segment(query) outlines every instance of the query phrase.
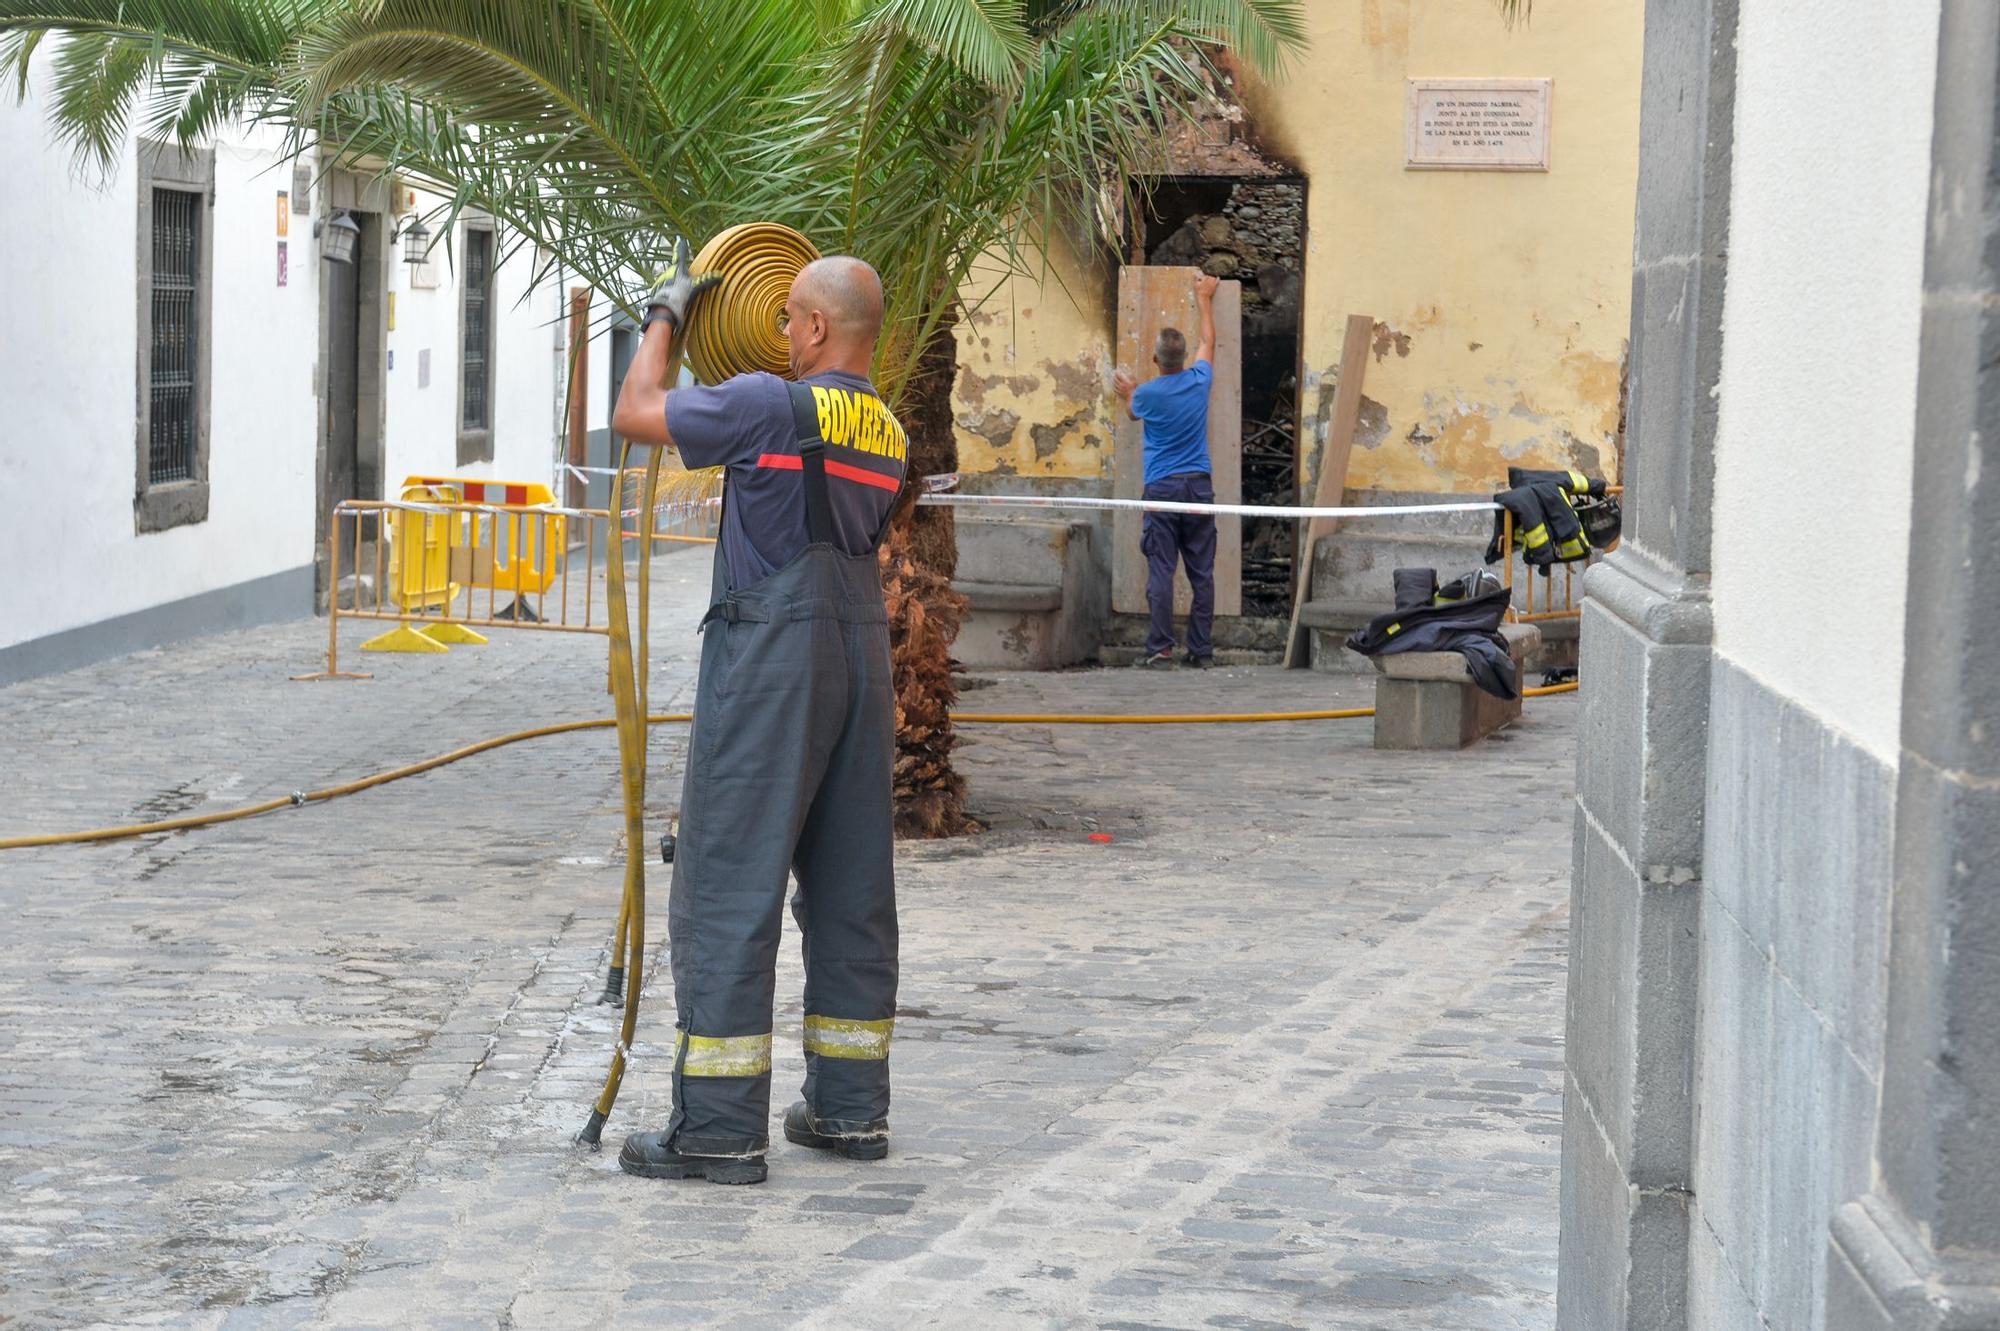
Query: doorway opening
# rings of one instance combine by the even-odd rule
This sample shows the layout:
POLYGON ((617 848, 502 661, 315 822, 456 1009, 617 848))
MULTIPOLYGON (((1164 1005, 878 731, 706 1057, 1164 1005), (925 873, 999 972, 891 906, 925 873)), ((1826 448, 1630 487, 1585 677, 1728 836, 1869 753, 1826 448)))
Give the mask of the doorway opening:
MULTIPOLYGON (((1241 386, 1242 497, 1245 504, 1295 505, 1298 501, 1300 332, 1306 227, 1306 180, 1299 175, 1263 177, 1175 176, 1146 181, 1151 193, 1134 217, 1133 263, 1193 267, 1242 285, 1241 386)), ((1281 518, 1246 518, 1242 527, 1242 614, 1247 618, 1283 618, 1290 610, 1295 561, 1295 524, 1281 518)))
MULTIPOLYGON (((341 549, 341 589, 331 586, 332 566, 328 545, 334 506, 345 500, 382 499, 381 450, 386 362, 384 213, 349 208, 349 215, 361 228, 352 263, 317 260, 320 284, 320 418, 318 423, 315 510, 315 607, 323 610, 337 591, 346 605, 371 600, 375 553, 371 544, 341 549)), ((350 523, 343 535, 351 543, 354 529, 350 523)))

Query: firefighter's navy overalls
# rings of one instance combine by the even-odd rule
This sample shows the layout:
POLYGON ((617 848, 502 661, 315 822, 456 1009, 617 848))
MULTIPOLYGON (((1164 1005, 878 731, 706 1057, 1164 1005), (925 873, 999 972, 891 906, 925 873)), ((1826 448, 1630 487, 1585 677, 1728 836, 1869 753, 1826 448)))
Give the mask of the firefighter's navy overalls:
MULTIPOLYGON (((888 1059, 897 990, 897 934, 892 855, 894 708, 888 632, 876 550, 848 555, 836 542, 827 489, 862 470, 837 460, 845 446, 828 445, 824 395, 816 415, 811 388, 789 385, 801 444, 797 461, 776 461, 802 471, 811 544, 774 573, 732 590, 718 544, 711 607, 706 617, 669 904, 669 933, 678 1025, 667 1146, 691 1156, 749 1156, 764 1153, 768 1141, 774 974, 788 873, 798 878, 792 908, 804 941, 804 1097, 814 1131, 855 1141, 887 1137, 888 1059)), ((837 417, 829 433, 846 438, 837 417)))

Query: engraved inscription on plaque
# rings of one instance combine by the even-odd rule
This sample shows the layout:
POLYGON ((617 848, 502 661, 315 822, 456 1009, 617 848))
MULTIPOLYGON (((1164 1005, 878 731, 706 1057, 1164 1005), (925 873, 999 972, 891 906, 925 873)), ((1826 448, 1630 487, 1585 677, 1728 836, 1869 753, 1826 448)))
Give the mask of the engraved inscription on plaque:
POLYGON ((1550 79, 1410 79, 1407 86, 1406 167, 1414 169, 1548 171, 1552 83, 1550 79))

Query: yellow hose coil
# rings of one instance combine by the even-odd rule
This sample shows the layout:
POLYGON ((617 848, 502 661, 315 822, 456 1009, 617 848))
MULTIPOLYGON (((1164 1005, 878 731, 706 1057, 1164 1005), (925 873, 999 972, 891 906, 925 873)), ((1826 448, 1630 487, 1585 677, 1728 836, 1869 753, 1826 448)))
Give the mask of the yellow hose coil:
POLYGON ((688 327, 685 352, 697 377, 705 384, 717 384, 734 375, 762 371, 789 378, 788 345, 779 325, 792 282, 804 266, 821 256, 804 234, 778 223, 756 222, 733 226, 712 237, 693 260, 692 270, 698 277, 719 272, 723 282, 702 299, 688 327))

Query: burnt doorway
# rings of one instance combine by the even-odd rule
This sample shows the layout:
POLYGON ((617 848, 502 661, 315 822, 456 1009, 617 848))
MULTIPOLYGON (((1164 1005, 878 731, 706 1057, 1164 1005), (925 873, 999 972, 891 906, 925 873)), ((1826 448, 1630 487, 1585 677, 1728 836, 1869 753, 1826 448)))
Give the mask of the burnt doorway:
MULTIPOLYGON (((1298 503, 1300 332, 1306 232, 1306 181, 1297 175, 1264 176, 1174 176, 1147 180, 1145 204, 1135 212, 1131 262, 1167 266, 1189 266, 1241 284, 1241 486, 1243 503, 1293 506, 1298 503)), ((1290 614, 1297 524, 1281 518, 1246 518, 1242 525, 1242 615, 1257 618, 1282 618, 1290 614)))

